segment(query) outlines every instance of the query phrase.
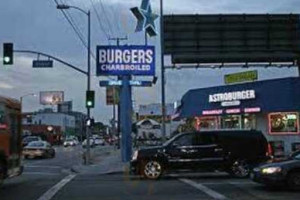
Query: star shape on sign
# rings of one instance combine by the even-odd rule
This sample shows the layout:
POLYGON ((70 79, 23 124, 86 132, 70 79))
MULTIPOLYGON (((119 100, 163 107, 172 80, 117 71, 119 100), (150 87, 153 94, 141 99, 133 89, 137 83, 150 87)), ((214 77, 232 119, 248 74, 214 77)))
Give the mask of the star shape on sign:
POLYGON ((134 31, 139 32, 145 30, 149 35, 150 36, 156 36, 157 34, 155 26, 155 21, 159 16, 153 13, 152 10, 150 3, 150 0, 143 0, 140 8, 137 7, 131 8, 132 13, 134 14, 138 21, 137 23, 136 30, 134 31))

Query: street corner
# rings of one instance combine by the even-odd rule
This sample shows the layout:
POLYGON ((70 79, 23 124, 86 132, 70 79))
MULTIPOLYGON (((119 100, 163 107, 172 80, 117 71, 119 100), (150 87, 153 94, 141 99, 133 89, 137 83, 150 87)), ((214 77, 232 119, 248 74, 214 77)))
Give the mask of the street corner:
POLYGON ((71 171, 75 173, 88 174, 100 175, 107 174, 127 173, 129 174, 129 164, 125 163, 122 163, 121 160, 120 155, 116 153, 111 154, 108 156, 100 157, 102 156, 97 157, 97 159, 93 158, 91 164, 87 165, 81 164, 72 166, 71 171))

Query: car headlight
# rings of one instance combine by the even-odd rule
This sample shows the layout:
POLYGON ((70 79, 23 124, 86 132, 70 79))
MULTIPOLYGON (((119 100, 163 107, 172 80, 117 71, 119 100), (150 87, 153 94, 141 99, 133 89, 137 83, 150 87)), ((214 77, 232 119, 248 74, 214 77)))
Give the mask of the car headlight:
POLYGON ((263 174, 270 174, 279 173, 283 170, 279 167, 271 167, 267 168, 263 168, 262 171, 263 174))
POLYGON ((138 151, 136 150, 133 155, 132 158, 132 160, 137 160, 138 155, 138 151))

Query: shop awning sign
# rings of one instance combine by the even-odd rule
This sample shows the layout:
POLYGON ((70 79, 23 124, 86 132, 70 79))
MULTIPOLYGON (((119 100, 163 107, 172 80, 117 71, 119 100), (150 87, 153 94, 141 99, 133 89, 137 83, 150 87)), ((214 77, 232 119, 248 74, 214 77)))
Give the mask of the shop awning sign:
POLYGON ((249 108, 242 108, 244 109, 238 108, 222 109, 208 110, 204 110, 202 111, 202 115, 210 115, 212 116, 226 114, 232 114, 249 113, 257 113, 261 112, 261 108, 259 107, 253 107, 249 108))
POLYGON ((250 82, 258 80, 258 74, 257 70, 252 70, 254 71, 250 71, 242 72, 238 73, 228 74, 224 76, 225 84, 230 84, 246 82, 250 82))
POLYGON ((146 46, 134 45, 132 46, 97 46, 97 76, 107 76, 114 75, 118 76, 125 75, 134 75, 151 76, 155 75, 155 46, 146 46))

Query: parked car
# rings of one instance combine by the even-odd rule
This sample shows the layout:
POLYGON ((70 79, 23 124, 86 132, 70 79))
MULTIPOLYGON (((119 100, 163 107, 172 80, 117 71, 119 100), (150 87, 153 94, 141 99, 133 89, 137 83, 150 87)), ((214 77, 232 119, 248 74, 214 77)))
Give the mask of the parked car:
POLYGON ((164 172, 175 171, 214 171, 216 170, 228 172, 234 176, 242 178, 246 177, 250 174, 251 168, 268 159, 268 144, 266 139, 261 132, 253 130, 247 131, 212 131, 188 133, 183 133, 175 136, 160 146, 141 149, 134 152, 131 163, 131 171, 135 174, 141 175, 150 179, 158 179, 164 172))
POLYGON ((295 190, 299 190, 300 192, 300 151, 298 151, 293 153, 288 157, 289 158, 277 160, 267 163, 263 164, 260 166, 256 168, 254 168, 252 174, 251 172, 251 177, 253 181, 264 184, 270 186, 288 186, 290 189, 295 190))
MULTIPOLYGON (((95 145, 95 140, 91 138, 90 139, 90 147, 94 147, 95 145)), ((87 144, 87 139, 85 139, 82 144, 82 147, 85 148, 86 148, 87 144)))
POLYGON ((22 143, 23 147, 27 146, 30 142, 37 141, 42 141, 42 139, 40 137, 36 136, 28 136, 24 138, 23 137, 22 143))
POLYGON ((34 158, 38 157, 43 158, 54 158, 55 156, 55 151, 51 145, 47 142, 43 141, 32 141, 34 142, 30 142, 26 147, 24 147, 23 151, 23 155, 26 159, 29 158, 34 158))
POLYGON ((98 138, 94 138, 95 145, 99 145, 104 146, 105 144, 105 143, 104 139, 98 138))
POLYGON ((77 144, 77 142, 73 139, 66 139, 64 142, 64 147, 72 146, 76 146, 77 144))

